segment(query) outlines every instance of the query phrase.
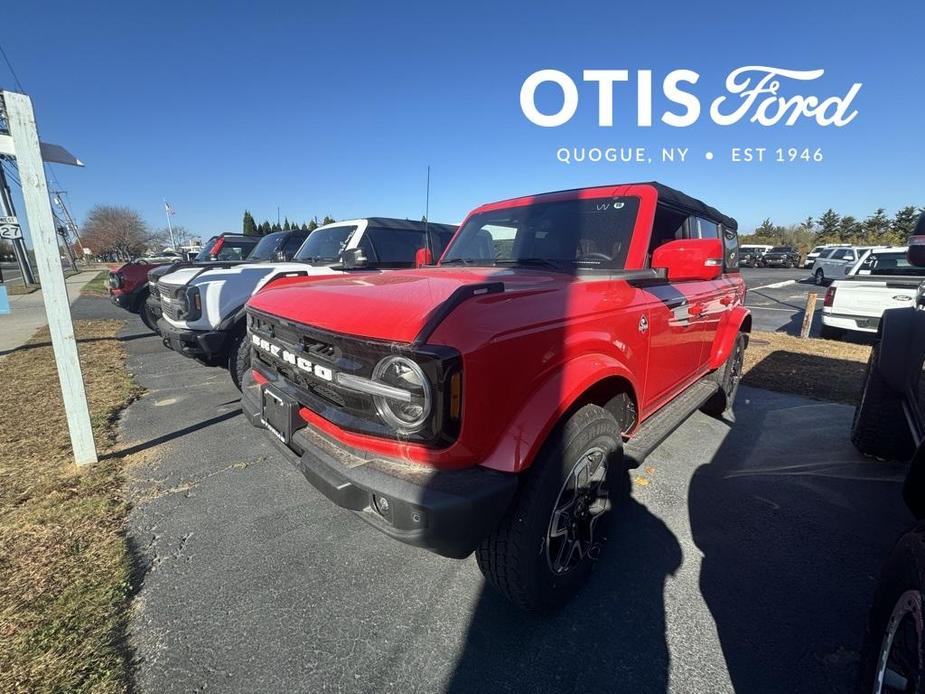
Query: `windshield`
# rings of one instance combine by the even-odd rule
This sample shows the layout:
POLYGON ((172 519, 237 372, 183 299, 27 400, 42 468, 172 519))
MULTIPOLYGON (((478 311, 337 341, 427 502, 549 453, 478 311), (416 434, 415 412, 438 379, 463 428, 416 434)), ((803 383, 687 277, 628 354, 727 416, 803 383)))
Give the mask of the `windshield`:
POLYGON ((216 236, 211 238, 203 245, 202 249, 197 255, 195 259, 198 262, 206 262, 214 260, 223 261, 238 261, 247 258, 249 253, 257 244, 256 239, 241 239, 243 238, 232 239, 225 237, 216 236), (214 258, 212 254, 215 246, 221 243, 214 258))
POLYGON ((635 197, 617 197, 540 203, 519 207, 501 209, 473 215, 461 229, 441 260, 439 264, 548 266, 553 269, 623 269, 639 206, 639 199, 635 197))
POLYGON ((809 252, 812 254, 818 254, 825 250, 825 248, 821 246, 817 247, 815 247, 809 252))
POLYGON ((790 252, 790 247, 780 246, 776 247, 774 247, 768 252, 775 253, 783 253, 790 252))
POLYGON ((883 275, 918 276, 925 276, 925 269, 913 266, 908 262, 905 251, 875 252, 868 254, 857 270, 859 274, 883 275))
POLYGON ((317 264, 338 262, 340 252, 345 248, 352 233, 357 227, 353 225, 320 228, 312 232, 296 254, 293 260, 317 264))
POLYGON ((276 260, 277 254, 282 248, 289 235, 289 232, 276 232, 267 235, 262 238, 248 257, 249 261, 257 262, 271 260, 276 260))

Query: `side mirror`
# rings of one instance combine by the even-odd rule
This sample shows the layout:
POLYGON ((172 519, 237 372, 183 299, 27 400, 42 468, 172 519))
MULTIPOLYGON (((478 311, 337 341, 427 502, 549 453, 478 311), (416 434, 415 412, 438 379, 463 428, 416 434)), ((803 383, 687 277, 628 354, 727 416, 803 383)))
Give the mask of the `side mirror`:
POLYGON ((345 269, 359 269, 364 268, 368 265, 368 261, 361 248, 357 247, 343 250, 340 254, 341 263, 345 269))
POLYGON ((433 264, 433 255, 429 248, 418 248, 415 255, 415 268, 421 268, 421 267, 433 264))
POLYGON ((909 264, 916 267, 925 267, 925 236, 911 236, 908 242, 908 249, 906 254, 909 264))
POLYGON ((717 279, 723 273, 723 245, 720 239, 688 239, 668 242, 657 248, 652 255, 651 266, 656 269, 664 268, 667 272, 668 281, 706 281, 717 279))

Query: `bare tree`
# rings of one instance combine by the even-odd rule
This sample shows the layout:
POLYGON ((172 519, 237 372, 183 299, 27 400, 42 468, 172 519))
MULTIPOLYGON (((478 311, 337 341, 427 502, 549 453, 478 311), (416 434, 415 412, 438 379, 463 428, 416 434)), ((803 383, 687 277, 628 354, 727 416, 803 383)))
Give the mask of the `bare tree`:
POLYGON ((152 235, 147 225, 137 212, 128 207, 99 205, 91 209, 82 227, 82 242, 98 255, 111 255, 120 259, 127 260, 144 252, 151 241, 152 235))

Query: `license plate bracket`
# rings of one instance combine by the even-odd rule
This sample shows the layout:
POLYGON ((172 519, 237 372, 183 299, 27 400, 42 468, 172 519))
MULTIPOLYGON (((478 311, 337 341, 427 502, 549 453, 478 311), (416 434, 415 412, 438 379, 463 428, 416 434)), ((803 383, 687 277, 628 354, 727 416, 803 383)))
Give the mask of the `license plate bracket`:
POLYGON ((269 385, 265 385, 262 391, 262 419, 264 424, 271 433, 288 446, 291 440, 293 432, 305 425, 299 414, 299 404, 292 398, 283 392, 269 385))

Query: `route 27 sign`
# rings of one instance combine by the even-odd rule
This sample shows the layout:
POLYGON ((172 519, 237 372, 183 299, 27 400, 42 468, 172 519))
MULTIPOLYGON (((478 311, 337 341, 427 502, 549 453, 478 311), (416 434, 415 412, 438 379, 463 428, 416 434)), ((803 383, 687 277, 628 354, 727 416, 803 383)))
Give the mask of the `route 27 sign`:
POLYGON ((23 239, 22 232, 17 219, 15 216, 0 216, 0 239, 11 240, 23 239))

